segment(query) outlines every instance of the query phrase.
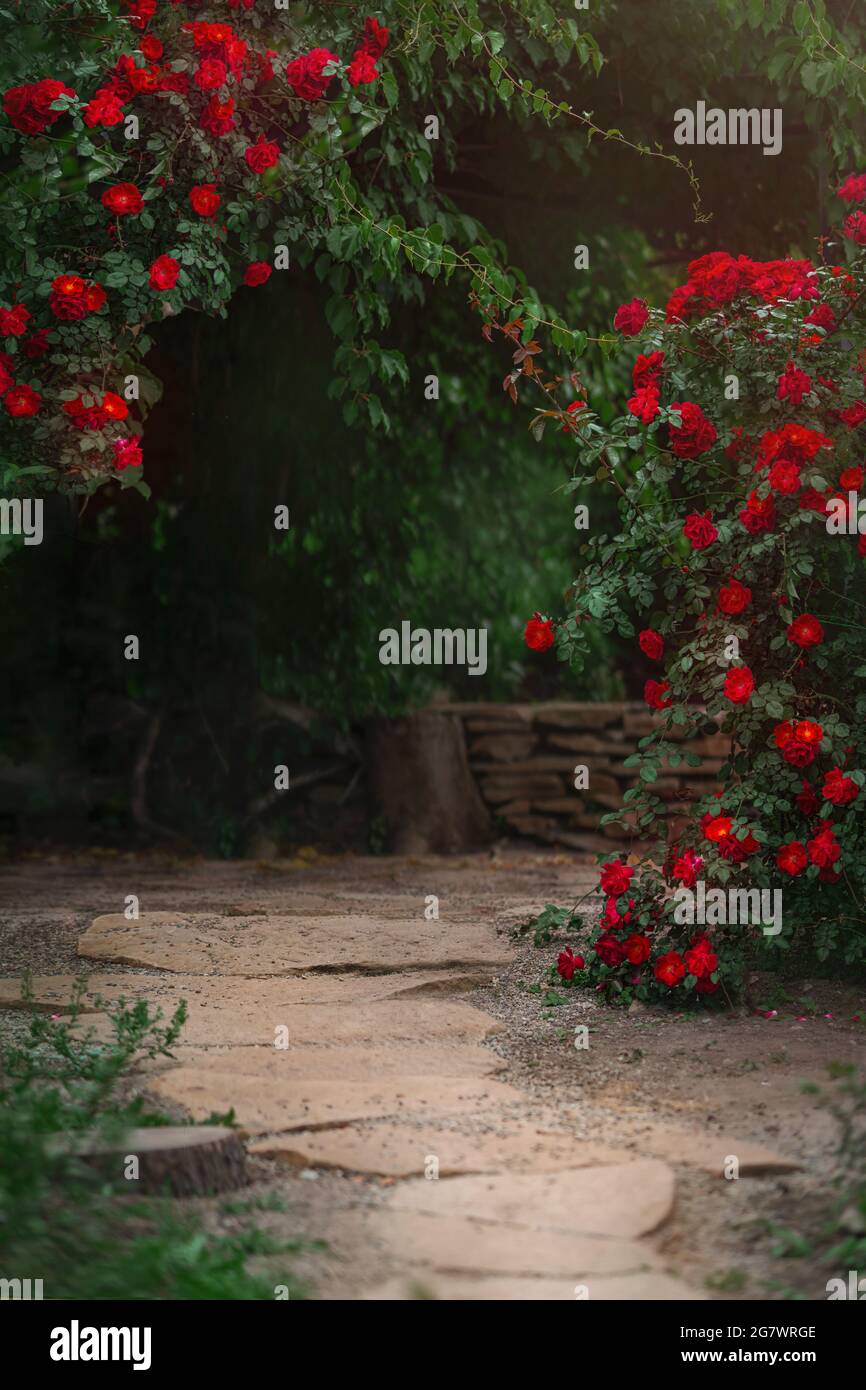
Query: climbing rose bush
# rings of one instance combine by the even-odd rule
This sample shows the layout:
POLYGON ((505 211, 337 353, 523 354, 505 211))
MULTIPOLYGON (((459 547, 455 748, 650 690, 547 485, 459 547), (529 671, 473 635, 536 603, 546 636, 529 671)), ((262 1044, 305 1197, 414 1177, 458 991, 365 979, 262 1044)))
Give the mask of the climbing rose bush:
MULTIPOLYGON (((603 425, 587 400, 580 412, 561 411, 578 444, 574 488, 594 479, 619 493, 620 534, 590 536, 587 563, 573 590, 576 609, 554 627, 558 656, 582 667, 590 624, 635 639, 635 660, 645 671, 645 700, 655 725, 629 760, 637 775, 623 811, 603 817, 635 831, 645 852, 611 859, 600 869, 601 922, 589 931, 583 927, 549 972, 559 986, 592 986, 611 997, 719 1002, 737 992, 746 959, 761 949, 776 957, 802 939, 823 959, 850 966, 866 960, 866 697, 862 678, 866 671, 866 515, 857 523, 866 456, 866 264, 862 213, 848 215, 831 259, 759 261, 718 251, 698 258, 663 310, 636 299, 619 309, 614 323, 633 354, 633 394, 611 425, 603 425), (674 892, 701 884, 705 890, 736 888, 782 890, 782 931, 766 935, 760 924, 718 922, 677 923, 674 892), (683 752, 683 740, 701 740, 722 733, 729 743, 715 793, 687 808, 659 793, 665 771, 702 763, 700 752, 683 752)), ((866 201, 866 175, 857 175, 839 189, 846 203, 866 201)), ((538 615, 527 626, 527 645, 543 650, 538 615)), ((572 929, 581 919, 564 911, 561 920, 572 929)))
POLYGON ((0 422, 7 479, 41 475, 40 484, 86 493, 115 478, 141 487, 143 419, 161 389, 143 363, 152 343, 148 326, 190 307, 221 316, 237 289, 264 287, 272 273, 275 248, 310 256, 312 219, 321 218, 310 184, 322 187, 328 151, 316 148, 316 137, 338 140, 362 119, 379 83, 390 31, 374 16, 340 15, 333 24, 342 31, 339 52, 324 46, 297 49, 303 28, 253 1, 125 0, 121 15, 103 26, 88 46, 68 58, 81 71, 71 84, 51 72, 3 92, 0 142, 17 167, 17 182, 4 195, 4 221, 9 247, 0 272, 0 422))

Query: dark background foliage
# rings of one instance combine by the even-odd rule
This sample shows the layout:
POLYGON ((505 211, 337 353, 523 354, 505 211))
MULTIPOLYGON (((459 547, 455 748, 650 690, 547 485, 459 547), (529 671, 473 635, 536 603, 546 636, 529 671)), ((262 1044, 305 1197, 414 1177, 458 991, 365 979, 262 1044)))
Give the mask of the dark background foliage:
MULTIPOLYGON (((0 645, 5 673, 0 701, 0 807, 10 832, 43 827, 76 838, 125 840, 134 820, 180 826, 194 843, 226 854, 238 851, 262 766, 320 754, 373 713, 393 714, 443 693, 459 698, 610 698, 639 691, 647 672, 615 639, 596 639, 595 660, 581 678, 556 665, 553 652, 527 660, 521 630, 532 610, 556 611, 582 560, 571 514, 581 495, 558 490, 571 474, 572 441, 555 430, 537 444, 527 430, 529 412, 503 395, 500 382, 510 362, 500 343, 484 343, 459 276, 432 284, 413 275, 410 291, 397 294, 384 277, 378 289, 390 312, 382 349, 402 353, 408 371, 377 385, 391 430, 353 421, 333 394, 335 340, 352 334, 334 314, 328 278, 298 265, 257 291, 239 291, 228 320, 186 315, 161 325, 148 364, 165 386, 144 435, 151 499, 111 485, 90 499, 51 496, 43 546, 13 549, 0 573, 0 645), (406 618, 423 627, 489 627, 488 675, 380 666, 378 632, 406 618), (315 711, 312 727, 262 725, 255 712, 261 691, 315 711), (130 811, 144 758, 151 792, 147 811, 130 811), (273 508, 290 506, 292 530, 274 531, 273 508), (141 660, 123 660, 123 637, 140 637, 141 660), (424 400, 424 377, 439 376, 440 400, 424 400)), ((484 5, 485 21, 503 31, 520 73, 631 140, 672 150, 673 112, 700 99, 720 105, 784 107, 784 148, 775 159, 749 147, 690 149, 709 221, 695 221, 688 182, 678 168, 612 141, 589 141, 578 121, 545 122, 482 97, 486 60, 465 55, 453 68, 438 48, 430 58, 428 86, 394 113, 390 140, 418 127, 449 76, 428 199, 479 222, 568 324, 596 337, 609 331, 616 305, 638 293, 659 302, 695 255, 719 247, 762 257, 812 253, 815 236, 826 230, 828 180, 856 166, 863 133, 858 71, 831 60, 791 3, 673 0, 661 9, 636 0, 595 5, 588 23, 607 61, 598 75, 574 58, 562 62, 526 31, 521 6, 484 5), (574 270, 574 247, 590 247, 590 271, 574 270)), ((589 348, 578 365, 601 418, 615 414, 628 385, 628 362, 589 348)), ((33 42, 22 42, 9 56, 5 86, 45 64, 33 42)), ((842 0, 825 8, 855 54, 863 22, 842 0)), ((380 16, 395 27, 436 6, 403 4, 380 16)), ((601 502, 593 498, 592 528, 606 528, 601 502)))

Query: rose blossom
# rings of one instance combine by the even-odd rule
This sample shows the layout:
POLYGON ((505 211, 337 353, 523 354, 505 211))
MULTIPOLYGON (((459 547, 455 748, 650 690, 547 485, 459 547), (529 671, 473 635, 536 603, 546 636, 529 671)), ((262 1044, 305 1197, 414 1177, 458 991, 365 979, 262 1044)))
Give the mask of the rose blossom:
POLYGON ((723 689, 724 696, 733 704, 742 704, 748 702, 755 688, 754 678, 751 669, 744 665, 729 670, 726 676, 723 689))
POLYGON ((664 638, 660 633, 652 629, 647 629, 640 632, 638 640, 641 651, 649 658, 653 660, 661 660, 664 654, 664 638))
POLYGON ((788 640, 802 649, 807 649, 821 644, 824 639, 824 630, 819 620, 811 614, 803 614, 792 621, 788 627, 786 635, 788 640))
POLYGON ((673 950, 655 960, 654 977, 668 987, 673 988, 682 981, 686 973, 685 963, 679 953, 673 950))
POLYGON ((690 542, 693 548, 697 550, 705 549, 715 542, 719 533, 711 519, 711 515, 709 511, 703 514, 693 513, 687 517, 681 532, 690 542))
POLYGON ((644 300, 636 298, 631 301, 619 307, 614 318, 614 328, 626 336, 634 336, 639 333, 647 321, 649 315, 648 306, 644 300))
POLYGON ((179 262, 165 253, 157 258, 150 267, 149 282, 151 287, 159 291, 171 290, 176 284, 180 268, 179 262))
POLYGON ((553 646, 555 639, 553 619, 542 619, 540 613, 536 611, 526 625, 524 632, 524 639, 527 647, 531 650, 542 652, 553 646))
POLYGON ((256 287, 264 283, 269 279, 272 272, 272 268, 267 262, 261 261, 250 263, 246 269, 244 275, 244 284, 249 287, 256 287))

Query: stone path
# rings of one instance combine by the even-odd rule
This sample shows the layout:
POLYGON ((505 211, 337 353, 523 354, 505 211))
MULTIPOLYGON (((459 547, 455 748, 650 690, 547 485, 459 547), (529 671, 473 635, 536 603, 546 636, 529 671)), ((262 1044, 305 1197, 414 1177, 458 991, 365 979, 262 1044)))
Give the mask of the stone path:
MULTIPOLYGON (((362 870, 349 891, 298 892, 290 878, 241 903, 222 901, 216 874, 210 911, 185 900, 178 911, 144 912, 136 922, 115 914, 96 916, 76 941, 81 971, 88 970, 87 1023, 105 1031, 97 999, 146 999, 168 1014, 185 998, 190 1017, 174 1058, 148 1066, 146 1089, 164 1108, 200 1121, 233 1109, 255 1155, 309 1174, 332 1172, 386 1182, 379 1202, 349 1201, 340 1214, 341 1238, 376 1253, 377 1280, 372 1288, 352 1275, 335 1296, 351 1298, 550 1299, 674 1299, 706 1296, 679 1279, 664 1252, 663 1235, 678 1198, 674 1164, 692 1164, 720 1177, 728 1154, 737 1153, 742 1173, 783 1172, 798 1166, 756 1146, 696 1131, 644 1127, 638 1156, 620 1140, 580 1134, 566 1107, 545 1104, 500 1076, 505 1064, 490 1045, 501 1024, 461 996, 490 982, 516 955, 508 924, 528 917, 544 900, 516 900, 495 883, 489 895, 461 893, 459 875, 444 861, 403 865, 394 891, 366 891, 362 870), (428 921, 423 913, 430 883, 440 896, 440 918, 428 921)), ((74 973, 36 975, 32 987, 38 1007, 61 1012, 69 999, 74 973)), ((572 901, 593 883, 596 871, 568 863, 558 884, 546 884, 552 899, 572 901)), ((0 1009, 19 1004, 18 980, 0 980, 0 1009)))

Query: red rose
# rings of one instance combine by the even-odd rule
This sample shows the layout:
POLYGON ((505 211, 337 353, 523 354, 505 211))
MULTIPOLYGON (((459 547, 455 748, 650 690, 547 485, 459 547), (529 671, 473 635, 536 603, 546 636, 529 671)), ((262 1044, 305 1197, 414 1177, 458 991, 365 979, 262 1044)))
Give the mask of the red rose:
POLYGON ((804 463, 813 459, 821 449, 832 449, 833 441, 818 431, 790 422, 778 430, 765 432, 761 437, 759 465, 768 465, 778 459, 795 462, 801 468, 804 463))
POLYGON ((606 931, 617 931, 627 921, 631 921, 631 914, 627 913, 621 916, 616 907, 616 899, 612 897, 605 898, 605 904, 601 919, 602 928, 606 931))
POLYGON ((775 505, 771 494, 761 499, 754 489, 749 496, 746 508, 739 513, 739 519, 747 531, 753 534, 771 530, 775 520, 775 505))
POLYGON ((670 988, 677 986, 683 979, 686 973, 685 963, 677 951, 673 950, 655 960, 654 975, 656 979, 670 988))
POLYGON ((845 470, 840 474, 839 483, 840 488, 845 491, 859 491, 863 484, 864 478, 864 468, 860 465, 855 465, 845 470))
POLYGON ((162 56, 164 51, 162 42, 154 36, 145 36, 139 45, 140 50, 149 62, 157 62, 162 56))
POLYGON ((355 52, 347 70, 347 78, 352 87, 371 83, 379 77, 375 59, 369 52, 361 48, 355 52))
POLYGON ((643 424, 650 424, 660 412, 658 388, 651 384, 637 390, 633 396, 628 399, 627 406, 629 412, 643 424))
POLYGON ((306 101, 314 101, 322 98, 332 80, 332 75, 325 75, 323 70, 326 66, 339 64, 340 60, 338 56, 323 48, 316 48, 290 62, 286 68, 286 78, 296 97, 306 101))
POLYGON ((559 955, 557 963, 557 971, 562 979, 569 981, 573 978, 575 971, 584 969, 585 962, 582 956, 573 954, 570 948, 566 948, 559 955))
POLYGON ((224 85, 227 79, 227 68, 225 62, 218 58, 208 57, 203 60, 194 74, 193 80, 200 89, 204 91, 214 90, 224 85))
POLYGON ((174 92, 184 96, 188 96, 189 82, 186 73, 180 72, 169 72, 163 71, 160 75, 157 82, 157 91, 162 92, 174 92))
POLYGON ((263 261, 258 261, 250 264, 246 269, 244 275, 244 284, 249 287, 256 287, 264 283, 269 279, 272 272, 272 267, 267 263, 263 261))
POLYGON ((670 449, 677 457, 692 459, 712 448, 717 439, 717 432, 711 421, 705 416, 700 406, 692 402, 673 402, 670 408, 681 416, 681 426, 669 426, 670 449))
POLYGON ((795 798, 794 804, 803 816, 808 817, 814 816, 818 809, 818 799, 812 786, 804 779, 802 783, 802 788, 795 798))
POLYGON ((628 890, 635 869, 619 860, 614 860, 607 863, 601 868, 600 887, 606 896, 616 898, 628 890))
POLYGON ((98 126, 109 128, 119 124, 123 119, 123 104, 115 92, 108 88, 101 88, 96 92, 91 100, 84 107, 82 113, 85 124, 91 128, 98 126))
POLYGON ((700 869, 703 863, 702 857, 695 854, 691 849, 686 849, 681 856, 675 858, 671 872, 673 879, 680 882, 685 886, 691 888, 695 886, 700 869))
POLYGON ((752 603, 752 591, 735 578, 731 578, 726 586, 720 587, 717 603, 717 610, 729 616, 736 616, 740 614, 752 603))
POLYGON ((706 975, 697 980, 695 990, 696 994, 711 994, 716 992, 719 988, 718 982, 712 982, 706 975))
POLYGON ((828 333, 833 331, 836 326, 836 318, 835 313, 831 306, 823 303, 817 305, 803 320, 804 324, 811 324, 823 329, 828 333))
POLYGON ((189 201, 194 212, 203 217, 210 217, 214 216, 221 203, 221 197, 216 191, 216 186, 213 182, 201 185, 195 186, 190 190, 189 201))
POLYGON ((724 696, 733 704, 744 704, 749 700, 755 688, 754 678, 750 669, 746 665, 729 669, 726 676, 723 689, 724 696))
POLYGON ((202 128, 215 137, 221 137, 227 134, 234 128, 236 121, 234 114, 235 108, 234 99, 230 97, 224 102, 220 102, 216 96, 211 96, 201 116, 200 121, 202 128))
POLYGON ((688 539, 695 550, 702 550, 711 545, 717 538, 719 533, 712 521, 709 511, 703 514, 693 513, 687 517, 682 530, 683 535, 688 539))
POLYGON ((749 830, 741 840, 735 834, 719 843, 719 851, 723 858, 734 863, 740 863, 758 851, 761 846, 749 830))
POLYGON ((861 401, 857 401, 839 413, 838 418, 850 428, 853 429, 862 424, 866 418, 866 405, 861 401))
POLYGON ((759 845, 750 831, 734 833, 732 818, 724 815, 714 815, 708 811, 702 818, 701 823, 703 832, 706 838, 716 845, 722 857, 731 862, 740 863, 759 849, 759 845))
POLYGON ((617 938, 606 932, 597 939, 594 948, 598 956, 605 965, 612 967, 619 965, 625 958, 624 946, 617 938))
POLYGON ((639 354, 635 362, 632 373, 633 385, 636 391, 651 386, 658 386, 658 380, 662 370, 666 354, 662 351, 655 351, 647 355, 639 354))
POLYGON ((785 747, 783 754, 784 760, 794 767, 802 768, 808 766, 814 761, 817 751, 815 747, 797 740, 794 740, 785 747))
POLYGON ((799 466, 795 463, 780 459, 770 467, 768 478, 771 487, 777 492, 783 495, 793 495, 800 489, 801 483, 799 466))
POLYGON ((633 931, 623 942, 625 957, 631 964, 637 966, 642 964, 649 958, 651 947, 649 938, 645 935, 633 931))
POLYGON ((859 785, 850 778, 844 775, 841 769, 836 767, 825 774, 825 784, 822 790, 822 797, 836 806, 846 804, 856 799, 859 794, 859 785))
POLYGON ((808 720, 794 722, 784 721, 776 725, 774 731, 774 741, 782 753, 785 760, 793 766, 804 767, 813 762, 823 737, 823 731, 820 725, 808 720))
POLYGON ((527 647, 531 650, 542 652, 550 648, 555 641, 554 628, 554 621, 550 619, 544 620, 537 611, 526 625, 524 632, 524 639, 527 647))
POLYGON ((651 679, 644 684, 644 701, 651 709, 662 710, 671 707, 674 699, 669 695, 670 685, 668 681, 658 682, 651 679))
POLYGON ((807 844, 808 853, 812 863, 823 869, 831 868, 841 857, 841 847, 836 840, 831 826, 826 826, 815 835, 807 844))
POLYGON ((807 649, 821 644, 824 639, 824 630, 819 620, 811 614, 803 614, 794 620, 787 628, 787 639, 802 649, 807 649))
POLYGON ((89 311, 86 296, 86 285, 81 277, 74 275, 61 275, 54 279, 49 297, 49 306, 56 317, 65 321, 77 321, 85 317, 89 311))
POLYGON ((794 722, 793 729, 794 739, 818 746, 823 739, 823 728, 813 720, 799 720, 794 722))
POLYGON ((27 322, 30 317, 30 312, 24 305, 15 304, 9 309, 0 309, 0 337, 20 337, 25 333, 27 322))
POLYGON ((866 201, 866 174, 848 176, 837 191, 837 196, 845 202, 859 202, 866 201))
POLYGON ((42 396, 28 385, 21 384, 8 391, 4 399, 4 405, 9 415, 13 418, 20 418, 31 417, 37 414, 43 403, 42 396))
POLYGON ((248 146, 244 154, 245 161, 252 172, 256 174, 262 174, 277 164, 280 156, 279 146, 274 142, 267 142, 261 134, 255 145, 248 146))
POLYGON ((664 654, 664 639, 662 635, 653 629, 647 629, 640 632, 638 640, 642 652, 649 658, 653 660, 661 660, 664 654))
POLYGON ((5 393, 11 389, 14 384, 14 377, 4 362, 0 360, 0 396, 5 395, 5 393))
POLYGON ((826 498, 812 487, 809 487, 804 490, 799 499, 798 505, 800 510, 811 510, 821 515, 828 515, 828 507, 826 498))
POLYGON ((575 431, 577 427, 574 418, 580 411, 587 408, 587 402, 583 400, 573 400, 566 408, 566 414, 569 418, 566 424, 562 426, 561 432, 567 433, 571 433, 575 431))
POLYGON ((387 47, 389 35, 389 28, 382 26, 373 16, 365 19, 363 39, 361 45, 361 49, 367 52, 375 59, 381 58, 387 47))
POLYGON ((101 285, 95 283, 88 286, 85 290, 85 303, 87 312, 94 312, 99 310, 105 302, 107 298, 107 294, 105 290, 101 285))
POLYGON ((647 321, 649 315, 648 306, 644 300, 636 298, 628 303, 620 306, 616 312, 613 327, 626 336, 633 336, 639 333, 647 321))
POLYGON ((796 406, 801 404, 804 396, 812 390, 812 379, 803 371, 795 367, 793 362, 789 361, 783 374, 778 380, 777 399, 782 400, 787 399, 791 404, 796 406))
POLYGON ((63 111, 53 109, 53 103, 61 96, 75 97, 75 92, 60 81, 47 77, 37 82, 9 89, 5 92, 3 100, 4 109, 12 125, 24 134, 31 135, 41 134, 63 116, 63 111))
POLYGON ((112 392, 107 392, 103 394, 102 404, 102 408, 109 419, 118 420, 123 420, 128 416, 129 412, 127 403, 119 396, 112 392))
POLYGON ((121 183, 108 189, 102 194, 101 201, 106 209, 118 216, 129 215, 137 215, 143 210, 144 204, 140 191, 135 183, 121 183))
POLYGON ((143 461, 143 456, 138 437, 134 436, 115 439, 113 465, 116 471, 121 472, 127 467, 136 467, 141 465, 143 461))
POLYGON ((150 267, 149 283, 152 288, 159 291, 171 290, 176 284, 180 268, 179 262, 165 253, 157 258, 150 267))
POLYGON ((684 961, 689 973, 697 979, 707 977, 716 971, 718 964, 718 957, 713 951, 709 940, 704 934, 693 939, 691 948, 684 953, 684 961))
POLYGON ((107 421, 107 415, 98 404, 85 405, 83 397, 79 397, 63 402, 63 411, 69 418, 72 425, 81 431, 90 430, 101 430, 107 421))
POLYGON ((124 0, 130 12, 128 17, 131 26, 140 30, 146 28, 147 24, 157 11, 157 0, 124 0))
POLYGON ((792 877, 799 875, 808 866, 808 856, 804 845, 798 841, 792 841, 781 846, 776 853, 776 862, 779 869, 792 877))
POLYGON ((731 836, 732 828, 732 819, 726 816, 707 813, 702 819, 702 826, 705 837, 715 843, 719 843, 731 836))
POLYGON ((137 67, 133 64, 126 72, 126 78, 133 92, 149 94, 161 89, 163 84, 158 75, 158 69, 153 67, 141 68, 137 67))

